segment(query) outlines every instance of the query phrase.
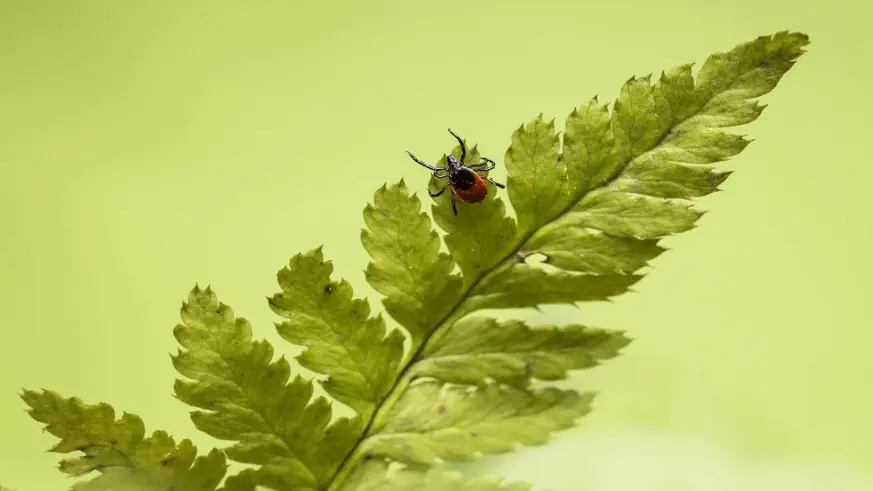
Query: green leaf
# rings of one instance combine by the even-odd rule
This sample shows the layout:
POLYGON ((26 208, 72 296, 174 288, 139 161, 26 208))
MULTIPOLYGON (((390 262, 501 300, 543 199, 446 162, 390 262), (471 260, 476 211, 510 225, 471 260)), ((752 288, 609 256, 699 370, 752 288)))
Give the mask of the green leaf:
POLYGON ((637 275, 609 274, 602 275, 580 274, 562 271, 547 271, 537 266, 521 263, 498 270, 484 279, 470 291, 470 299, 464 312, 468 313, 477 310, 490 309, 537 307, 543 304, 573 304, 584 301, 602 301, 625 292, 642 277, 637 275))
POLYGON ((613 185, 613 189, 626 192, 664 198, 672 198, 689 199, 703 196, 717 191, 719 186, 730 176, 731 172, 703 166, 691 166, 663 160, 659 162, 650 161, 651 155, 638 158, 613 185))
POLYGON ((565 165, 558 158, 560 147, 560 141, 553 121, 545 122, 541 114, 537 119, 518 128, 512 135, 512 143, 505 155, 505 163, 508 174, 507 193, 518 218, 518 233, 523 234, 542 225, 564 209, 569 199, 569 187, 565 165))
POLYGON ((579 227, 568 229, 557 229, 551 228, 538 234, 525 244, 533 250, 520 252, 524 255, 541 254, 545 256, 545 263, 563 270, 596 274, 630 274, 645 266, 649 262, 666 250, 659 245, 657 240, 620 237, 611 236, 599 230, 589 228, 579 227))
MULTIPOLYGON (((784 31, 771 36, 762 36, 753 41, 738 46, 729 52, 715 54, 709 57, 702 67, 696 81, 696 90, 701 93, 700 99, 689 106, 701 108, 705 112, 706 108, 725 105, 742 106, 749 104, 748 99, 761 96, 773 90, 781 78, 794 64, 796 59, 804 53, 810 39, 805 34, 784 31)), ((730 126, 744 123, 734 123, 730 126)))
POLYGON ((571 195, 577 199, 582 194, 606 182, 623 163, 621 154, 615 144, 615 138, 607 105, 600 104, 596 96, 586 105, 572 111, 566 122, 561 160, 567 168, 568 182, 571 195))
POLYGON ((413 368, 417 377, 429 376, 447 382, 461 384, 483 384, 489 379, 506 384, 524 386, 533 378, 551 381, 565 379, 569 370, 578 370, 592 367, 605 360, 615 357, 631 341, 621 332, 614 332, 577 325, 559 326, 548 325, 530 326, 521 321, 515 320, 500 322, 486 317, 468 317, 454 324, 441 339, 422 354, 421 361, 413 368))
POLYGON ((588 413, 593 395, 548 388, 534 391, 493 384, 476 387, 445 385, 438 381, 423 380, 408 387, 404 395, 390 411, 385 425, 376 429, 378 433, 362 442, 367 454, 408 464, 433 465, 441 460, 454 461, 467 461, 476 459, 479 454, 495 454, 513 451, 517 445, 541 445, 548 442, 552 432, 571 427, 577 419, 588 413))
POLYGON ((366 278, 373 288, 385 296, 383 303, 387 312, 411 334, 413 352, 432 331, 436 322, 450 310, 460 296, 461 278, 452 272, 456 265, 450 255, 440 251, 441 241, 429 217, 421 211, 421 203, 418 197, 409 193, 403 180, 390 187, 384 186, 377 191, 372 205, 368 204, 364 212, 364 218, 367 228, 362 230, 361 241, 372 259, 366 271, 366 278))
MULTIPOLYGON (((434 199, 432 211, 436 224, 445 231, 444 240, 452 256, 461 270, 466 287, 472 279, 476 278, 500 262, 509 251, 516 233, 515 221, 506 214, 506 206, 493 186, 489 183, 489 193, 482 202, 472 205, 459 204, 459 215, 455 216, 451 206, 451 198, 448 192, 434 199)), ((471 163, 479 162, 481 158, 477 145, 468 146, 466 162, 471 163)), ((438 190, 445 182, 432 176, 428 185, 430 189, 438 190)), ((450 152, 456 159, 460 159, 461 149, 459 144, 450 152)), ((444 155, 435 165, 444 166, 448 163, 444 155)), ((479 172, 487 177, 489 172, 479 172)))
POLYGON ((84 476, 96 471, 98 476, 73 486, 78 490, 128 489, 155 491, 162 490, 213 491, 225 475, 227 469, 224 454, 215 449, 205 456, 197 456, 196 448, 190 440, 183 440, 177 444, 165 431, 155 431, 147 438, 143 421, 135 414, 125 413, 117 420, 114 408, 106 403, 87 405, 77 398, 65 398, 52 391, 26 391, 20 396, 30 408, 29 413, 33 419, 46 425, 45 430, 60 440, 50 451, 58 453, 82 452, 82 456, 63 459, 59 467, 62 472, 75 477, 84 476))
POLYGON ((620 156, 633 158, 656 146, 664 132, 669 128, 672 121, 668 102, 650 83, 650 76, 629 79, 624 85, 614 105, 614 111, 612 119, 612 125, 615 136, 615 144, 620 150, 620 156))
POLYGON ((485 476, 469 479, 463 478, 461 474, 456 472, 446 472, 439 469, 432 469, 425 471, 409 467, 391 468, 387 462, 379 460, 368 460, 362 464, 340 489, 342 491, 382 491, 386 490, 397 491, 528 491, 532 488, 528 483, 517 482, 507 483, 498 478, 485 476))
POLYGON ((360 435, 361 423, 359 419, 340 418, 331 424, 331 405, 323 396, 312 400, 313 388, 312 383, 297 376, 289 384, 290 368, 284 356, 273 362, 273 347, 265 341, 252 341, 251 325, 244 319, 236 319, 231 309, 220 302, 210 288, 203 290, 195 286, 181 310, 182 323, 175 328, 174 335, 184 349, 173 356, 173 363, 179 373, 191 381, 177 380, 175 386, 176 395, 181 401, 200 409, 191 413, 192 420, 198 429, 218 439, 235 441, 225 451, 228 457, 239 462, 259 465, 270 480, 283 483, 282 489, 318 487, 329 481, 341 461, 360 435))
POLYGON ((385 323, 381 316, 370 317, 370 307, 364 299, 354 299, 351 285, 346 281, 331 281, 332 263, 324 260, 322 250, 320 248, 292 257, 288 267, 282 269, 277 276, 282 292, 274 295, 269 303, 274 312, 288 320, 276 326, 279 333, 286 341, 309 348, 296 358, 306 368, 330 377, 322 384, 328 394, 353 408, 364 420, 368 420, 376 405, 393 385, 403 354, 404 336, 397 330, 391 330, 387 337, 385 323))
MULTIPOLYGON (((671 234, 677 234, 692 229, 703 213, 694 209, 690 203, 678 200, 661 199, 643 195, 599 189, 589 194, 567 214, 539 230, 530 240, 530 244, 537 244, 544 248, 554 244, 554 240, 563 238, 560 230, 572 231, 581 228, 593 229, 614 237, 646 239, 658 239, 671 234), (544 237, 547 233, 553 238, 547 241, 544 237)), ((526 243, 524 249, 538 250, 526 243)))

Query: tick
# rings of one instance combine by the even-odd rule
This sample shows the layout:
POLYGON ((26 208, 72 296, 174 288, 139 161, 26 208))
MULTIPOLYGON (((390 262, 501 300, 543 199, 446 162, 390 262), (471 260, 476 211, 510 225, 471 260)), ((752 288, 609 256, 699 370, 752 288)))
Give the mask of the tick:
POLYGON ((461 148, 460 162, 451 155, 446 156, 447 167, 436 167, 423 162, 410 152, 406 152, 416 163, 432 171, 434 176, 439 179, 448 179, 440 191, 434 192, 427 190, 431 198, 441 196, 450 186, 452 191, 451 198, 452 208, 455 215, 458 215, 456 204, 456 199, 469 204, 479 203, 485 199, 488 192, 486 181, 504 190, 504 185, 497 182, 486 176, 480 175, 479 172, 485 172, 495 168, 495 162, 483 157, 480 163, 469 165, 465 164, 466 152, 466 146, 461 138, 449 129, 449 133, 457 140, 461 148))

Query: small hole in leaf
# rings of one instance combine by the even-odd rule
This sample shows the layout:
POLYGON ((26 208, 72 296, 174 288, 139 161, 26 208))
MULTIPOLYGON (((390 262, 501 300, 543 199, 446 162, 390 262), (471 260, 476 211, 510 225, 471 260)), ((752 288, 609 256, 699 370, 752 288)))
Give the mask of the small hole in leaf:
POLYGON ((519 254, 521 262, 530 265, 534 265, 546 263, 548 262, 548 256, 540 252, 536 251, 519 251, 518 256, 519 254))

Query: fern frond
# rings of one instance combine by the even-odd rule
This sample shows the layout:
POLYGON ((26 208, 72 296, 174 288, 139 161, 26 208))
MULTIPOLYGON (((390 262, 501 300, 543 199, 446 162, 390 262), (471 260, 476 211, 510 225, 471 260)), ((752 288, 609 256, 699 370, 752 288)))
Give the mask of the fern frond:
MULTIPOLYGON (((60 470, 75 477, 97 471, 98 477, 77 485, 82 490, 215 491, 226 472, 225 458, 254 466, 227 478, 221 491, 253 491, 258 487, 282 491, 450 491, 526 491, 529 485, 489 479, 467 479, 440 470, 437 464, 508 452, 522 445, 541 445, 590 411, 593 394, 533 385, 532 380, 553 381, 615 357, 630 341, 623 333, 575 324, 532 326, 520 321, 495 321, 480 311, 607 300, 624 293, 644 277, 639 271, 664 251, 660 239, 692 229, 703 214, 689 201, 715 192, 731 173, 713 165, 738 155, 751 141, 721 129, 754 121, 765 108, 753 99, 770 92, 803 52, 809 38, 799 33, 779 32, 709 57, 695 78, 689 63, 663 73, 654 84, 649 76, 631 78, 623 86, 611 110, 595 98, 569 113, 562 136, 553 121, 539 116, 516 129, 504 157, 511 217, 500 193, 490 192, 485 200, 452 213, 449 193, 433 199, 431 220, 404 182, 381 186, 365 209, 361 240, 370 257, 365 279, 381 296, 386 313, 409 334, 411 349, 404 354, 404 336, 371 311, 365 299, 356 298, 348 281, 332 279, 333 267, 319 248, 295 256, 277 275, 280 291, 268 299, 270 308, 284 320, 275 326, 282 338, 305 349, 296 360, 321 376, 327 396, 352 408, 355 417, 334 418, 330 400, 314 396, 313 382, 292 374, 289 362, 267 342, 253 340, 251 325, 219 301, 212 289, 193 288, 181 310, 182 323, 173 330, 181 349, 171 359, 181 377, 175 384, 176 397, 195 409, 190 416, 198 429, 229 444, 200 458, 189 440, 178 443, 161 431, 146 437, 142 420, 129 413, 118 419, 109 404, 90 405, 49 392, 24 392, 32 416, 61 440, 52 451, 85 455, 62 461, 60 470), (447 254, 433 221, 443 230, 447 254)), ((481 159, 476 143, 468 146, 467 163, 481 159)))
MULTIPOLYGON (((553 122, 540 116, 515 131, 504 159, 507 170, 507 193, 518 220, 510 219, 500 198, 492 195, 479 205, 464 207, 460 217, 449 216, 450 195, 434 198, 433 216, 446 233, 445 241, 451 255, 442 268, 448 272, 451 260, 459 265, 462 275, 460 293, 431 297, 433 311, 419 318, 415 327, 413 353, 393 388, 330 487, 336 491, 356 464, 371 454, 401 462, 434 463, 440 460, 464 460, 479 452, 503 451, 510 442, 537 444, 546 441, 545 435, 562 427, 542 427, 540 438, 523 439, 521 428, 511 426, 512 407, 525 407, 525 403, 505 396, 505 425, 500 442, 479 442, 466 437, 465 414, 495 391, 488 379, 536 394, 523 386, 537 374, 536 365, 504 353, 505 364, 483 362, 470 355, 448 370, 442 353, 458 343, 454 330, 469 334, 468 322, 479 325, 481 340, 497 338, 500 324, 468 318, 476 311, 605 300, 625 292, 643 277, 637 272, 664 250, 657 242, 664 237, 692 229, 703 214, 687 200, 713 193, 730 174, 710 165, 737 155, 749 143, 745 138, 724 132, 720 128, 748 123, 757 118, 763 107, 751 99, 770 92, 803 52, 809 40, 805 34, 782 32, 741 45, 729 52, 710 56, 695 81, 687 64, 667 72, 653 85, 649 76, 631 78, 624 85, 611 113, 596 98, 569 114, 563 143, 553 122), (445 415, 436 415, 408 401, 418 399, 423 386, 435 405, 439 394, 466 394, 456 402, 457 411, 446 404, 445 415), (425 415, 405 420, 400 440, 390 432, 400 409, 410 406, 425 415), (442 435, 431 426, 445 420, 462 422, 442 435), (546 265, 530 264, 527 259, 533 254, 544 256, 546 265), (413 381, 424 374, 435 379, 425 385, 413 381), (452 384, 475 384, 473 388, 457 389, 452 384)), ((403 184, 381 189, 365 216, 393 216, 392 227, 368 218, 364 237, 380 237, 383 245, 376 253, 368 246, 374 264, 393 264, 396 277, 415 275, 425 284, 433 279, 404 268, 410 251, 421 251, 423 241, 398 231, 400 222, 415 223, 410 229, 430 231, 429 222, 403 184), (385 193, 392 195, 391 206, 383 206, 385 193)), ((386 310, 405 328, 408 317, 396 318, 388 307, 400 297, 386 287, 387 278, 369 276, 372 286, 387 296, 386 310)), ((577 360, 585 359, 579 339, 568 339, 566 345, 540 357, 557 361, 562 350, 575 347, 577 360)), ((521 329, 519 343, 536 343, 534 331, 521 329)), ((434 258, 438 256, 436 238, 432 238, 428 251, 434 258)), ((571 365, 564 365, 550 376, 560 378, 571 365)), ((459 146, 451 152, 457 159, 459 146)))
POLYGON ((65 398, 52 391, 28 391, 20 396, 30 408, 28 412, 33 419, 46 425, 45 430, 60 440, 50 451, 64 454, 78 452, 83 455, 62 460, 58 469, 71 476, 78 477, 97 472, 97 477, 73 485, 74 491, 92 491, 121 489, 135 491, 181 490, 190 491, 214 491, 223 478, 227 469, 225 455, 216 449, 203 456, 197 456, 197 449, 190 440, 185 439, 177 444, 166 432, 156 431, 147 437, 142 419, 135 414, 125 413, 117 420, 114 408, 106 403, 87 405, 77 398, 65 398))

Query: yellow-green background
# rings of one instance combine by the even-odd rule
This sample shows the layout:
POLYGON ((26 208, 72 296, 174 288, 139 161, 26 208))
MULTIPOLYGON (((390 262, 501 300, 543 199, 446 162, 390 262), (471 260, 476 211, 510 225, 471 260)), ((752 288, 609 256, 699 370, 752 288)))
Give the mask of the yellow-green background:
MULTIPOLYGON (((362 207, 379 185, 403 178, 421 194, 428 177, 402 153, 407 147, 429 161, 451 148, 449 126, 501 163, 512 130, 541 112, 562 122, 571 109, 595 94, 611 101, 626 78, 693 61, 761 35, 789 28, 811 34, 812 46, 764 103, 770 104, 760 121, 740 130, 757 140, 728 166, 736 171, 720 193, 701 203, 709 211, 698 229, 666 242, 670 248, 635 292, 609 304, 549 310, 541 317, 562 322, 579 321, 628 330, 637 340, 622 358, 569 384, 602 389, 596 410, 573 436, 583 446, 586 430, 655 431, 680 438, 693 437, 747 458, 830 465, 873 474, 873 340, 869 280, 873 276, 870 187, 873 165, 870 159, 872 8, 866 1, 616 1, 499 0, 384 1, 1 1, 0 6, 0 385, 0 482, 21 491, 60 489, 71 482, 54 469, 57 455, 44 453, 53 440, 25 415, 20 388, 49 388, 140 414, 151 429, 162 428, 207 446, 214 442, 195 433, 184 406, 171 397, 174 374, 168 358, 180 304, 194 283, 209 284, 266 338, 279 344, 264 297, 276 291, 274 275, 292 254, 323 244, 337 271, 379 307, 361 272, 368 260, 359 243, 362 207)), ((568 490, 587 465, 582 457, 560 478, 568 490)), ((525 476, 537 482, 538 454, 527 453, 525 476)))

